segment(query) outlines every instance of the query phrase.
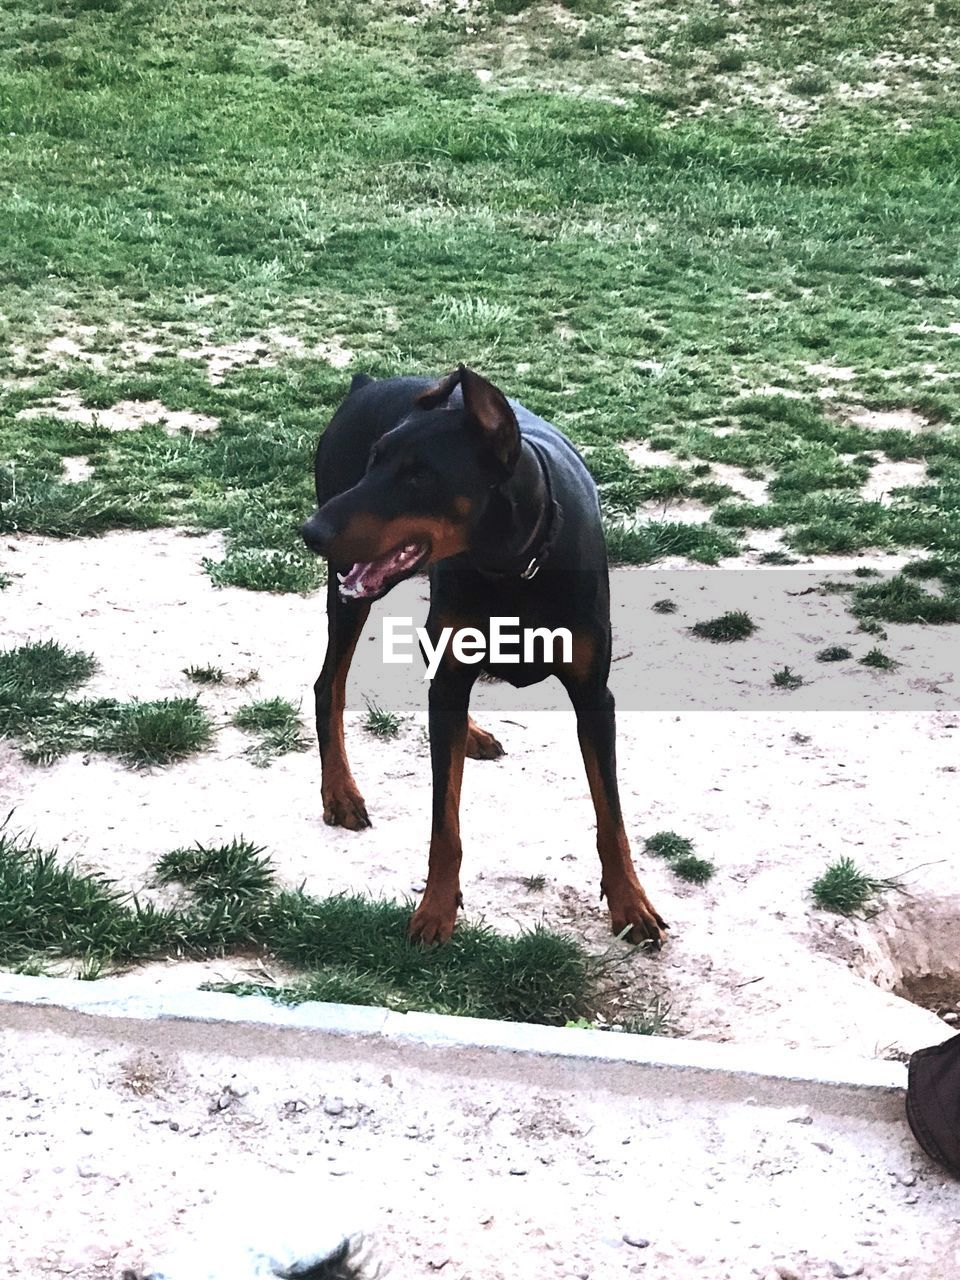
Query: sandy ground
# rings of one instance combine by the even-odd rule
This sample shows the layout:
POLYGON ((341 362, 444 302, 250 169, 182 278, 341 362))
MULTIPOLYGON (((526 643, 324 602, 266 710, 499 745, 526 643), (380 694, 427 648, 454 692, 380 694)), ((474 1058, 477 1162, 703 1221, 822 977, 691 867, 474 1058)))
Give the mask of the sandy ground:
MULTIPOLYGON (((685 633, 729 596, 730 574, 636 573, 652 600, 666 594, 679 602, 659 630, 646 628, 641 663, 649 663, 652 698, 648 711, 620 695, 619 770, 629 835, 638 851, 642 837, 667 828, 689 836, 719 872, 705 888, 682 884, 667 866, 638 852, 642 880, 669 923, 672 940, 659 957, 636 955, 628 980, 671 1004, 678 1033, 716 1040, 846 1048, 866 1056, 902 1053, 943 1038, 948 1029, 936 1016, 885 991, 899 980, 899 959, 960 975, 960 903, 957 902, 956 812, 958 715, 950 684, 957 642, 949 628, 893 627, 883 648, 905 662, 899 671, 880 675, 850 663, 810 672, 809 652, 841 640, 860 652, 857 634, 839 596, 784 596, 794 613, 775 609, 764 583, 785 576, 738 575, 768 624, 745 646, 708 645, 685 633), (839 855, 848 854, 874 875, 903 876, 909 894, 889 894, 884 912, 872 923, 844 920, 812 909, 809 885, 839 855), (769 674, 783 665, 791 625, 808 673, 818 682, 793 694, 771 694, 769 674)), ((200 565, 219 549, 217 536, 189 536, 172 530, 54 543, 24 537, 1 549, 4 569, 17 577, 3 595, 2 645, 50 637, 94 653, 102 665, 86 690, 122 698, 186 694, 195 690, 180 672, 187 665, 214 663, 235 677, 259 670, 260 681, 248 688, 205 689, 201 698, 222 725, 214 751, 163 770, 137 772, 98 756, 71 755, 48 769, 25 766, 11 744, 0 744, 0 813, 64 856, 142 890, 159 853, 197 841, 217 842, 240 835, 267 847, 285 880, 319 895, 348 889, 405 897, 424 883, 429 822, 429 764, 421 711, 393 742, 371 738, 348 716, 348 745, 375 826, 361 835, 324 827, 313 750, 258 769, 243 755, 249 740, 225 723, 235 706, 252 698, 281 695, 301 703, 309 725, 311 687, 325 642, 322 598, 214 590, 200 565)), ((573 931, 599 951, 610 942, 601 902, 591 814, 570 711, 516 709, 517 695, 501 686, 477 686, 477 717, 505 742, 506 759, 492 763, 468 762, 463 812, 467 912, 511 930, 543 922, 573 931), (522 879, 542 874, 543 892, 529 892, 522 879)), ((202 978, 235 976, 233 964, 159 965, 129 980, 192 985, 202 978)), ((628 658, 624 617, 652 616, 639 596, 619 600, 617 658, 628 658)), ((408 668, 415 704, 423 706, 419 669, 408 668)))
POLYGON ((226 1214, 232 1244, 262 1229, 242 1206, 253 1201, 271 1239, 293 1209, 301 1237, 325 1237, 333 1223, 361 1229, 394 1280, 418 1280, 437 1273, 454 1280, 506 1280, 513 1277, 670 1277, 676 1280, 828 1280, 834 1276, 944 1280, 960 1266, 960 1191, 917 1150, 902 1120, 813 1113, 803 1106, 721 1102, 605 1079, 603 1066, 563 1087, 546 1087, 529 1067, 472 1063, 462 1074, 449 1054, 429 1061, 383 1046, 378 1053, 352 1046, 299 1049, 293 1037, 264 1050, 212 1048, 204 1029, 95 1025, 68 1037, 32 1009, 0 1038, 0 1107, 6 1163, 13 1156, 21 1176, 5 1191, 0 1233, 0 1266, 8 1277, 115 1278, 124 1266, 153 1266, 171 1249, 188 1249, 226 1214))

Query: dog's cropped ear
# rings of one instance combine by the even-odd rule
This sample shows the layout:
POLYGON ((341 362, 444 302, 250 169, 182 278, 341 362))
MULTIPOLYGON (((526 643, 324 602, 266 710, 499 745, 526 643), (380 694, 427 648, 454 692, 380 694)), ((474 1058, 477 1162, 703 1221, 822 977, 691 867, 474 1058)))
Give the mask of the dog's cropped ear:
POLYGON ((445 403, 461 380, 462 365, 423 392, 414 401, 414 406, 422 409, 431 410, 445 403))
POLYGON ((491 383, 470 369, 461 365, 459 371, 465 406, 468 416, 479 428, 498 462, 508 472, 512 471, 520 454, 521 443, 519 428, 515 414, 503 393, 491 383))

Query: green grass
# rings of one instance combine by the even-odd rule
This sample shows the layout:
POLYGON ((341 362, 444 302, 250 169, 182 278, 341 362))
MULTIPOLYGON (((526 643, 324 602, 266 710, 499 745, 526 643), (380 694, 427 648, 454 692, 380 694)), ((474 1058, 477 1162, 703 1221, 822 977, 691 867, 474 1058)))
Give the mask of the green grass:
POLYGON ((207 714, 194 697, 129 702, 121 706, 115 727, 104 745, 126 763, 139 768, 176 762, 205 749, 213 740, 213 726, 207 714))
POLYGON ((816 905, 822 909, 848 916, 864 913, 874 913, 876 896, 887 889, 900 887, 895 880, 876 878, 860 870, 850 857, 841 857, 827 868, 823 875, 814 882, 811 891, 816 905))
POLYGON ((274 866, 269 858, 262 857, 264 849, 240 838, 219 846, 205 846, 197 844, 189 848, 173 850, 161 856, 154 867, 157 883, 177 882, 188 888, 198 899, 209 902, 226 895, 241 899, 259 899, 274 887, 276 878, 274 866))
MULTIPOLYGON (((217 989, 263 992, 288 1003, 319 999, 558 1025, 580 1018, 594 1018, 608 1006, 612 985, 621 988, 626 967, 636 962, 634 950, 615 949, 599 957, 590 956, 575 939, 540 928, 509 937, 481 924, 461 921, 449 945, 424 949, 408 941, 409 906, 350 894, 321 899, 276 887, 273 866, 263 850, 239 838, 221 846, 198 845, 164 854, 156 864, 156 881, 183 885, 187 903, 164 910, 123 891, 103 877, 84 873, 0 830, 0 964, 42 973, 51 961, 69 959, 79 962, 79 976, 93 979, 109 968, 166 955, 213 956, 250 948, 303 972, 302 978, 282 988, 240 984, 217 989)), ((626 1002, 617 995, 616 1023, 642 1032, 650 994, 640 988, 626 1002)))
POLYGON ((646 852, 665 859, 678 877, 692 883, 701 884, 706 883, 715 873, 715 865, 695 854, 693 841, 672 831, 663 831, 644 839, 644 847, 646 852))
POLYGON ((671 868, 678 877, 692 883, 699 884, 706 883, 716 873, 714 864, 691 853, 685 853, 672 859, 671 868))
POLYGON ((233 716, 233 722, 238 728, 257 736, 257 741, 248 748, 247 754, 256 765, 264 767, 277 756, 306 750, 308 745, 302 731, 303 727, 297 710, 286 700, 277 697, 255 701, 238 709, 233 716))
POLYGON ((687 838, 681 836, 674 832, 664 831, 644 839, 644 849, 655 856, 671 860, 691 854, 693 850, 693 843, 687 838))
POLYGON ((653 611, 659 614, 671 614, 676 612, 678 607, 675 601, 668 599, 662 599, 654 602, 652 606, 653 611))
POLYGON ((315 590, 321 567, 301 549, 296 528, 312 506, 310 454, 352 371, 442 370, 466 358, 584 446, 600 479, 613 559, 641 565, 675 553, 710 565, 734 553, 752 528, 785 527, 785 547, 799 554, 911 546, 954 558, 960 551, 960 390, 950 379, 960 279, 954 238, 960 27, 953 3, 822 6, 806 0, 749 1, 720 13, 694 0, 670 11, 613 0, 567 0, 563 28, 528 0, 413 9, 403 0, 300 6, 289 0, 221 7, 72 3, 53 12, 43 0, 0 10, 0 86, 5 112, 0 172, 17 196, 0 210, 0 379, 0 531, 72 536, 176 523, 224 530, 227 550, 207 566, 218 585, 273 591, 315 590), (215 417, 218 431, 167 433, 160 425, 122 433, 49 414, 18 419, 66 392, 93 411, 136 399, 215 417), (855 376, 836 396, 875 410, 912 409, 931 425, 924 433, 858 427, 820 396, 819 365, 850 366, 855 376), (856 489, 872 463, 885 458, 926 461, 930 480, 884 505, 862 501, 856 489), (769 473, 770 504, 744 503, 702 477, 713 462, 769 473), (636 522, 639 504, 692 496, 715 509, 706 526, 636 522), (179 351, 249 341, 254 358, 211 383, 203 363, 179 351), (660 467, 634 466, 620 447, 630 439, 671 450, 660 467), (73 335, 89 359, 50 359, 49 341, 73 335), (87 456, 93 477, 64 484, 62 459, 87 456), (884 96, 856 96, 880 78, 884 96), (138 361, 133 341, 158 348, 138 361))
POLYGON ((879 670, 891 670, 896 668, 901 665, 898 661, 874 647, 858 660, 860 664, 866 666, 879 670))
POLYGON ((742 611, 729 611, 713 619, 701 621, 693 625, 690 629, 692 633, 699 638, 707 639, 715 643, 727 643, 745 640, 758 629, 748 614, 742 611))
POLYGON ((817 653, 816 658, 817 662, 828 663, 837 662, 847 660, 852 657, 851 651, 845 647, 836 645, 827 647, 817 653))
POLYGON ((406 718, 383 708, 373 700, 365 699, 367 711, 362 723, 364 730, 374 736, 382 738, 397 738, 406 718))
POLYGON ((224 683, 225 674, 222 668, 210 665, 202 666, 193 666, 183 669, 183 674, 194 683, 203 686, 218 685, 224 683))
POLYGON ((206 748, 212 741, 213 725, 195 697, 124 703, 111 699, 69 699, 66 694, 77 689, 95 672, 97 664, 92 655, 63 648, 58 642, 44 641, 0 652, 0 736, 17 740, 27 761, 44 765, 71 751, 86 750, 116 755, 129 765, 142 766, 171 763, 206 748))
POLYGON ((802 687, 805 683, 804 677, 794 672, 791 667, 785 666, 773 674, 771 681, 772 685, 777 688, 792 691, 802 687))

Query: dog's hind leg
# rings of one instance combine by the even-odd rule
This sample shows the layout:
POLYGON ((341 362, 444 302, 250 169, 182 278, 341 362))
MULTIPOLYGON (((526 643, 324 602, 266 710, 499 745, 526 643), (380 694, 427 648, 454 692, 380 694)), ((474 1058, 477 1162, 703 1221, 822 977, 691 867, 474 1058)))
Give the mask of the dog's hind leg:
POLYGON ((493 735, 476 724, 472 717, 468 717, 465 753, 468 758, 480 760, 487 760, 498 759, 504 755, 505 751, 501 744, 493 735))
POLYGON ((315 684, 316 721, 321 760, 323 813, 326 824, 358 831, 371 825, 364 801, 354 781, 346 754, 343 725, 346 685, 350 664, 360 635, 371 606, 363 601, 344 601, 340 598, 337 580, 332 574, 327 591, 328 636, 327 649, 321 673, 315 684))
POLYGON ((565 681, 577 716, 578 737, 597 819, 597 846, 601 864, 601 896, 607 897, 613 932, 618 935, 629 928, 625 940, 635 943, 650 941, 659 947, 665 939, 666 924, 652 905, 636 874, 622 817, 616 773, 615 739, 616 735, 614 697, 604 683, 599 688, 591 681, 585 685, 565 681))

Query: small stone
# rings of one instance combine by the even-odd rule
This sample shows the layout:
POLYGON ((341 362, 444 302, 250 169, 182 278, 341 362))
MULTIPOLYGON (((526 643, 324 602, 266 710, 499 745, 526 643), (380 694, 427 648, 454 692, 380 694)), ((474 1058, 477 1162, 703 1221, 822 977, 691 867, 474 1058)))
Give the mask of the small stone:
POLYGON ((514 1168, 510 1168, 509 1172, 511 1176, 524 1176, 528 1173, 526 1169, 517 1167, 512 1167, 514 1168))
POLYGON ((345 1104, 341 1098, 337 1097, 324 1102, 323 1111, 329 1116, 334 1117, 342 1115, 345 1109, 345 1104))
POLYGON ((802 1115, 791 1118, 788 1123, 808 1126, 813 1123, 813 1118, 809 1115, 802 1115))
POLYGON ((623 1242, 632 1247, 639 1249, 644 1249, 649 1247, 651 1243, 650 1240, 642 1236, 625 1232, 622 1236, 623 1242))
POLYGON ((793 1268, 787 1264, 783 1263, 775 1264, 774 1273, 778 1280, 801 1280, 800 1274, 793 1268))
POLYGON ((857 1263, 850 1261, 839 1261, 829 1260, 829 1266, 833 1275, 841 1279, 849 1277, 854 1277, 863 1274, 864 1268, 863 1263, 857 1263))
POLYGON ((833 1154, 833 1149, 831 1145, 825 1142, 816 1141, 812 1144, 820 1150, 828 1154, 833 1154))
POLYGON ((180 1128, 180 1123, 174 1120, 170 1120, 168 1124, 169 1129, 174 1132, 179 1132, 180 1128))
POLYGON ((357 1116, 353 1115, 348 1115, 343 1118, 339 1126, 340 1130, 349 1130, 354 1129, 358 1126, 359 1120, 357 1116))
POLYGON ((904 1187, 911 1187, 916 1185, 917 1179, 916 1173, 911 1171, 905 1174, 897 1174, 897 1179, 904 1187))

